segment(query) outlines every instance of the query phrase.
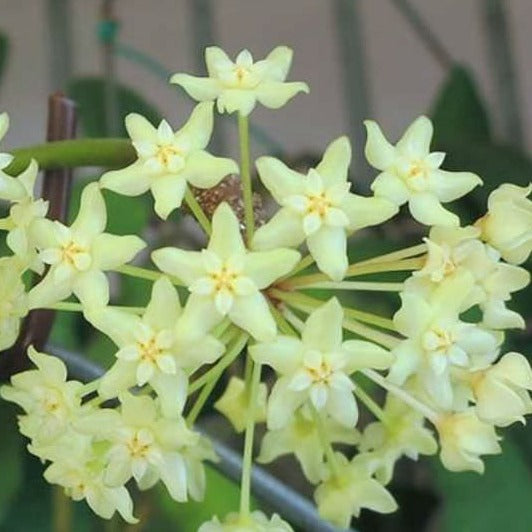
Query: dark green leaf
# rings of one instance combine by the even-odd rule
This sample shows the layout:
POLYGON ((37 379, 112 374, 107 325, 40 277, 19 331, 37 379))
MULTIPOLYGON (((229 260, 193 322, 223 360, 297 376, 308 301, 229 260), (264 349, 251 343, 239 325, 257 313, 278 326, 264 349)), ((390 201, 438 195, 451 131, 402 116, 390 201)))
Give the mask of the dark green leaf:
POLYGON ((436 466, 436 478, 443 496, 443 532, 482 532, 503 530, 507 532, 529 532, 532 521, 532 479, 531 472, 518 449, 509 439, 503 444, 503 454, 485 459, 486 470, 483 476, 473 473, 454 473, 444 470, 440 464, 436 466))
POLYGON ((15 415, 15 408, 11 405, 4 402, 0 402, 0 417, 1 435, 0 444, 0 465, 1 469, 0 480, 0 523, 3 521, 14 498, 20 489, 23 475, 23 465, 22 454, 24 451, 22 439, 17 427, 15 415))
POLYGON ((4 74, 7 63, 9 51, 9 42, 7 36, 3 34, 0 34, 0 82, 4 74))
POLYGON ((467 69, 461 66, 454 66, 437 97, 431 114, 434 124, 435 133, 433 140, 433 146, 438 149, 448 144, 485 143, 490 141, 490 133, 489 118, 472 75, 467 69))
MULTIPOLYGON (((80 120, 84 135, 90 137, 102 137, 109 136, 106 125, 105 84, 104 79, 99 77, 86 77, 72 80, 68 83, 67 93, 78 105, 80 120)), ((148 102, 134 90, 117 82, 115 87, 117 98, 118 116, 116 120, 119 130, 115 133, 119 136, 127 136, 124 126, 124 119, 127 114, 133 112, 141 114, 151 122, 156 125, 161 121, 161 116, 154 106, 148 102)))

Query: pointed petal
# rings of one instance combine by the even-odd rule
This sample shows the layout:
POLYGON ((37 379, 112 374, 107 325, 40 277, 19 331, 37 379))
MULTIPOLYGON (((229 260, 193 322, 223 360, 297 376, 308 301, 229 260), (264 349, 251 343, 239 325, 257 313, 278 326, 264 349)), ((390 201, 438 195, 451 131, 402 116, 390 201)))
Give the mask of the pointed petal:
POLYGON ((104 231, 107 221, 107 216, 105 203, 103 197, 99 188, 98 183, 93 182, 85 186, 81 196, 80 207, 76 218, 71 227, 73 233, 81 235, 89 242, 97 235, 104 231))
POLYGON ((93 308, 85 311, 84 316, 95 328, 101 331, 105 334, 119 347, 123 347, 135 343, 135 339, 134 332, 139 329, 142 320, 137 316, 128 312, 114 308, 106 307, 102 308, 93 308))
POLYGON ((244 261, 244 273, 251 278, 259 289, 263 289, 269 286, 277 279, 290 272, 300 259, 301 257, 300 253, 296 251, 288 249, 279 248, 274 250, 261 252, 253 252, 246 254, 244 261))
POLYGON ((142 161, 138 161, 125 168, 104 173, 100 179, 100 187, 108 189, 120 194, 128 196, 137 196, 142 194, 149 190, 151 183, 151 178, 147 172, 142 161))
POLYGON ((273 81, 284 81, 288 73, 291 64, 293 53, 291 49, 285 46, 278 46, 268 54, 268 55, 264 60, 256 62, 254 65, 254 69, 259 72, 261 76, 273 81))
POLYGON ((127 390, 136 384, 136 375, 137 363, 120 360, 117 360, 115 363, 103 376, 98 389, 98 394, 103 398, 107 399, 116 397, 121 393, 127 390))
POLYGON ((108 303, 109 299, 109 284, 106 275, 101 271, 95 270, 91 270, 77 275, 73 283, 73 292, 86 309, 95 308, 100 308, 108 303))
POLYGON ((304 185, 305 177, 301 174, 289 168, 281 161, 272 157, 260 157, 255 163, 261 180, 279 205, 283 205, 284 200, 290 196, 304 194, 304 185))
POLYGON ((189 297, 183 310, 181 317, 178 322, 176 332, 178 339, 182 336, 186 338, 194 337, 198 338, 203 334, 209 331, 224 318, 217 310, 213 300, 210 296, 205 296, 193 293, 189 297))
POLYGON ((179 85, 194 99, 198 101, 207 101, 216 99, 221 92, 221 88, 217 80, 204 77, 198 77, 180 73, 173 75, 170 79, 171 83, 179 85))
POLYGON ((281 377, 275 384, 273 388, 268 401, 267 416, 267 425, 269 430, 277 430, 287 425, 293 417, 296 409, 305 401, 306 393, 295 392, 288 389, 288 385, 290 381, 291 377, 281 377))
POLYGON ((210 46, 205 49, 205 60, 208 73, 210 77, 217 77, 220 71, 223 71, 234 68, 234 63, 221 48, 214 46, 210 46))
POLYGON ((277 335, 277 328, 266 301, 262 293, 258 292, 252 295, 236 297, 229 313, 229 317, 231 321, 249 333, 259 341, 270 341, 277 335))
POLYGON ((317 232, 307 237, 307 243, 310 253, 314 258, 320 270, 328 275, 332 280, 341 281, 345 275, 348 267, 346 237, 345 229, 342 227, 334 227, 322 226, 317 232))
POLYGON ((205 274, 201 252, 187 251, 176 248, 167 247, 153 251, 151 257, 154 263, 161 271, 177 277, 187 286, 189 286, 205 274))
POLYGON ((159 372, 156 373, 150 382, 158 397, 161 403, 161 407, 163 415, 170 418, 178 417, 182 412, 187 396, 188 380, 185 374, 182 370, 178 370, 176 374, 172 375, 163 374, 159 372))
POLYGON ((175 133, 175 137, 178 143, 182 143, 192 150, 203 150, 208 144, 212 134, 213 124, 213 102, 204 102, 195 106, 188 120, 183 127, 175 133))
POLYGON ((423 224, 428 225, 455 226, 459 226, 459 220, 457 216, 443 208, 439 200, 435 195, 428 193, 418 193, 411 196, 409 202, 409 208, 412 215, 417 221, 423 224))
POLYGON ((367 120, 364 122, 367 132, 367 139, 365 147, 365 156, 369 163, 374 167, 380 170, 385 170, 393 165, 396 158, 395 148, 387 141, 377 123, 371 120, 367 120))
POLYGON ((309 88, 307 84, 302 82, 288 82, 262 81, 255 90, 257 100, 263 105, 268 108, 277 109, 285 105, 293 97, 300 92, 309 93, 309 88))
POLYGON ((153 284, 152 288, 151 299, 147 306, 143 317, 143 321, 154 329, 169 329, 174 327, 178 318, 181 313, 181 308, 178 293, 170 281, 167 277, 162 277, 153 284))
POLYGON ((345 136, 342 136, 330 143, 325 151, 321 161, 315 169, 322 177, 325 188, 337 184, 346 182, 348 177, 348 170, 351 160, 351 147, 349 139, 345 136))
POLYGON ((158 140, 157 135, 157 130, 146 118, 139 114, 135 113, 129 113, 125 119, 125 127, 130 137, 133 142, 146 141, 153 143, 157 143, 158 140))
POLYGON ((424 157, 428 155, 430 148, 430 144, 433 134, 433 125, 429 118, 425 116, 420 116, 409 126, 395 147, 401 150, 401 152, 411 157, 418 158, 424 157))
POLYGON ((478 185, 482 185, 482 180, 475 174, 468 172, 450 172, 437 169, 431 172, 430 176, 433 183, 433 189, 435 194, 442 203, 452 201, 465 195, 478 185))
POLYGON ((213 252, 223 260, 227 259, 233 255, 245 254, 245 246, 240 231, 240 226, 237 218, 230 206, 224 202, 219 205, 214 213, 212 220, 212 234, 207 249, 213 252))
POLYGON ((370 187, 376 196, 379 196, 385 198, 398 205, 404 204, 410 198, 410 192, 404 182, 399 177, 392 173, 387 172, 383 172, 377 176, 370 187))
POLYGON ((349 353, 344 371, 349 374, 360 369, 372 368, 381 370, 389 368, 396 358, 387 350, 371 342, 356 340, 348 340, 342 344, 342 349, 348 351, 349 353))
POLYGON ((256 103, 255 91, 244 89, 224 89, 218 98, 217 105, 218 112, 222 113, 224 112, 231 113, 238 111, 243 116, 248 116, 254 108, 256 103))
POLYGON ((314 311, 307 319, 302 335, 302 339, 306 346, 325 352, 334 351, 340 347, 342 340, 342 323, 344 315, 342 307, 336 298, 331 298, 329 301, 314 311))
POLYGON ((292 375, 301 364, 303 344, 298 338, 286 336, 279 336, 272 342, 255 344, 250 347, 250 353, 255 362, 268 365, 275 369, 277 373, 292 375))
POLYGON ((396 204, 384 198, 374 197, 364 197, 349 193, 340 206, 340 207, 347 216, 349 220, 349 224, 348 229, 351 231, 358 230, 365 227, 377 225, 391 218, 398 212, 398 208, 396 204))
POLYGON ((186 185, 186 180, 180 175, 173 175, 159 176, 152 181, 151 189, 155 202, 154 208, 158 216, 165 221, 170 213, 181 205, 185 193, 186 185))
POLYGON ((93 265, 99 269, 106 271, 114 269, 132 260, 138 252, 146 246, 145 242, 135 235, 128 235, 120 236, 107 233, 104 233, 97 236, 94 241, 92 248, 92 253, 93 265))
POLYGON ((302 219, 300 215, 289 208, 282 207, 265 225, 258 228, 255 233, 252 243, 252 249, 263 250, 272 249, 280 247, 294 247, 300 245, 306 237, 302 228, 302 219))
POLYGON ((237 174, 239 171, 238 165, 231 159, 220 157, 216 157, 203 150, 199 150, 192 153, 187 159, 185 167, 180 175, 184 179, 194 186, 200 188, 210 188, 216 185, 225 177, 230 174, 237 174))
POLYGON ((30 310, 41 307, 45 307, 65 299, 72 293, 72 282, 70 279, 58 285, 54 280, 53 270, 50 270, 48 274, 35 286, 28 292, 28 309, 30 310))

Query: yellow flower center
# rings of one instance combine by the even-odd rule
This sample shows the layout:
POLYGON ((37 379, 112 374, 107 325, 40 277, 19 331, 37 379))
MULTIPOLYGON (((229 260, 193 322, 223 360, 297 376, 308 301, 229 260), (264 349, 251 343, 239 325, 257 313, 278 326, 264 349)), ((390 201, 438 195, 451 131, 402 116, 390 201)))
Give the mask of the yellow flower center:
POLYGON ((156 363, 157 358, 160 356, 163 351, 157 344, 155 337, 151 337, 147 342, 138 342, 137 344, 141 359, 147 362, 156 363))
POLYGON ((326 384, 328 384, 331 377, 333 373, 333 371, 329 363, 323 360, 318 367, 314 366, 313 367, 307 366, 305 368, 307 372, 313 381, 317 383, 320 382, 326 384))
POLYGON ((83 247, 73 241, 71 241, 61 247, 61 256, 63 261, 74 267, 76 262, 76 255, 87 252, 87 250, 83 247))
POLYGON ((307 195, 307 205, 306 214, 317 214, 322 220, 326 216, 329 209, 332 205, 332 203, 327 196, 325 192, 321 192, 320 194, 311 195, 307 195))
POLYGON ((182 155, 181 151, 173 145, 159 145, 156 156, 159 161, 163 166, 168 167, 171 157, 178 156, 182 155))
POLYGON ((135 436, 129 441, 127 445, 129 453, 132 458, 140 458, 144 459, 148 453, 151 445, 147 442, 142 442, 137 433, 135 436))
POLYGON ((239 278, 239 273, 233 270, 226 265, 223 265, 219 271, 210 273, 209 275, 212 280, 214 284, 214 291, 217 292, 223 291, 227 291, 233 294, 235 293, 235 289, 234 282, 239 278))

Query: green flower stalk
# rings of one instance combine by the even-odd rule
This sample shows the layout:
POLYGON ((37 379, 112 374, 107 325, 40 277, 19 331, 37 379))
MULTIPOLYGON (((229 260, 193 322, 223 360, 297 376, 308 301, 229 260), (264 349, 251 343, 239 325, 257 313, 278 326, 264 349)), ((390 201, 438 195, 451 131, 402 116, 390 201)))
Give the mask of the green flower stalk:
MULTIPOLYGON (((28 449, 45 464, 44 478, 75 500, 85 500, 94 512, 107 520, 117 513, 127 522, 136 523, 128 482, 146 490, 161 482, 175 501, 202 500, 206 489, 205 462, 217 459, 209 440, 193 427, 223 375, 231 371, 232 378, 214 407, 244 439, 240 506, 226 516, 213 516, 198 532, 289 532, 293 528, 281 517, 250 510, 251 473, 254 461, 266 463, 292 453, 314 490, 320 516, 345 529, 365 509, 388 514, 398 508, 389 487, 397 460, 439 453, 443 466, 452 471, 484 471, 483 455, 501 452, 497 430, 532 414, 532 371, 525 357, 515 351, 501 355, 504 331, 524 327, 524 318, 511 308, 511 295, 529 285, 530 275, 522 266, 532 250, 532 188, 504 184, 490 194, 487 214, 471 226, 461 227, 459 217, 442 206, 482 184, 475 174, 441 170, 445 154, 429 151, 433 125, 427 117, 416 118, 395 146, 388 142, 375 122, 367 121, 366 157, 379 170, 368 197, 354 193, 348 177, 352 146, 344 135, 329 143, 319 164, 303 175, 272 156, 255 160, 258 177, 279 208, 263 226, 255 222, 248 118, 257 103, 276 110, 309 87, 303 82, 286 82, 293 52, 283 45, 256 63, 246 49, 232 62, 219 47, 206 49, 207 78, 178 73, 171 79, 199 102, 178 132, 163 120, 157 128, 137 113, 126 116, 127 139, 65 141, 0 155, 0 198, 10 203, 9 215, 0 221, 11 255, 0 258, 0 350, 14 345, 28 309, 46 308, 79 313, 117 346, 112 365, 100 379, 84 384, 67 379, 66 366, 58 359, 29 347, 28 355, 36 368, 17 374, 0 391, 1 397, 20 406, 19 429, 30 441, 28 449), (132 197, 151 192, 156 214, 164 220, 185 201, 209 241, 200 251, 167 246, 150 254, 157 270, 129 264, 145 244, 137 235, 116 236, 105 232, 107 213, 101 188, 132 197), (116 166, 83 189, 78 215, 70 226, 46 219, 47 205, 33 190, 39 167, 90 165, 116 166), (405 202, 415 220, 428 226, 427 237, 416 245, 350 264, 347 251, 351 235, 392 219, 405 202), (215 103, 218 112, 238 112, 241 164, 206 151, 213 126, 215 103), (142 308, 110 305, 108 271, 152 282, 151 297, 142 308), (400 302, 394 316, 382 316, 364 307, 343 305, 337 295, 353 290, 398 293, 400 302), (228 175, 240 173, 242 211, 233 210, 219 183, 228 175), (195 186, 217 198, 216 208, 207 210, 193 194, 195 186), (37 285, 26 291, 21 277, 28 271, 42 272, 46 272, 37 285), (258 456, 253 456, 258 423, 266 425, 258 456), (398 283, 377 278, 391 271, 402 275, 398 283), (359 409, 367 409, 372 421, 362 424, 359 409), (243 375, 234 375, 240 359, 246 360, 243 375), (349 458, 336 445, 348 446, 349 458)), ((0 139, 9 125, 6 113, 0 115, 0 139)))

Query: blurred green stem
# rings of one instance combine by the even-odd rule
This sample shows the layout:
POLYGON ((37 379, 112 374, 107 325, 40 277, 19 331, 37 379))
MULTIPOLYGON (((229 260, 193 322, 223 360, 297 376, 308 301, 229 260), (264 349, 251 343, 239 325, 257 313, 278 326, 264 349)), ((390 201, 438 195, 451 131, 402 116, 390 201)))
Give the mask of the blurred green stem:
POLYGON ((249 124, 248 117, 244 116, 239 113, 238 118, 238 126, 240 145, 241 169, 240 167, 241 174, 242 188, 244 207, 244 214, 246 234, 246 239, 249 246, 254 235, 254 220, 253 197, 250 166, 249 124))
POLYGON ((53 532, 71 532, 72 528, 71 526, 72 508, 70 499, 66 496, 62 487, 58 486, 53 486, 52 505, 53 503, 53 532))

